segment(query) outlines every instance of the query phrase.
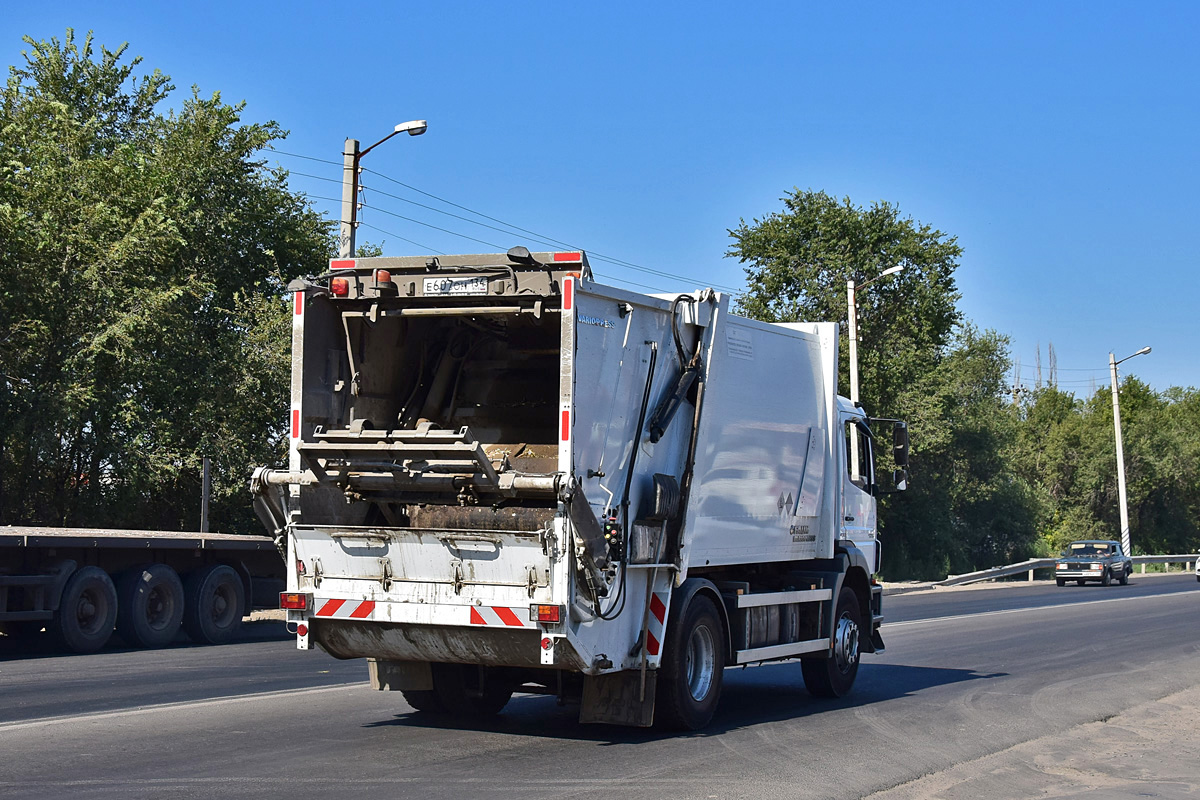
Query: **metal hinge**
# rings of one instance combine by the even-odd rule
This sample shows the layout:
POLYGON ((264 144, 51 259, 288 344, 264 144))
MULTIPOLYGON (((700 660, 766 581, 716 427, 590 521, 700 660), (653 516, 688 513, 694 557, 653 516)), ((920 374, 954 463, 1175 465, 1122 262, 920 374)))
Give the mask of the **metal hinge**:
POLYGON ((381 569, 381 576, 380 580, 382 587, 385 592, 390 591, 393 580, 393 574, 389 558, 379 558, 379 562, 381 569))
POLYGON ((323 572, 320 559, 315 557, 312 560, 312 579, 314 588, 320 588, 323 576, 323 572))
POLYGON ((461 562, 453 562, 453 569, 454 573, 453 582, 454 590, 456 594, 461 594, 465 581, 464 575, 461 562))

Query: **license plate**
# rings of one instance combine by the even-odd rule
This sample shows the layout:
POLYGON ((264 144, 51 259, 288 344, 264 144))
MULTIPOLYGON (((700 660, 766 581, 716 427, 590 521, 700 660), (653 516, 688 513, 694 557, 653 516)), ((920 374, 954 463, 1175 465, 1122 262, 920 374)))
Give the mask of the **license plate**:
POLYGON ((481 277, 459 278, 442 277, 432 278, 425 278, 423 282, 423 294, 427 296, 431 295, 438 296, 459 296, 486 295, 488 288, 488 278, 480 276, 481 277))

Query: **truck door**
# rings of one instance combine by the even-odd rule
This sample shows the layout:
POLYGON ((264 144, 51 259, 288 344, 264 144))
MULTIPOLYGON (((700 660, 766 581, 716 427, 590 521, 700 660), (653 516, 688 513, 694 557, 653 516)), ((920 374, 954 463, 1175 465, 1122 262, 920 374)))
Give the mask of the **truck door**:
POLYGON ((844 421, 842 459, 844 467, 842 475, 842 511, 838 538, 852 540, 872 564, 876 564, 876 503, 871 491, 874 481, 874 464, 872 440, 866 428, 859 420, 849 419, 844 421))

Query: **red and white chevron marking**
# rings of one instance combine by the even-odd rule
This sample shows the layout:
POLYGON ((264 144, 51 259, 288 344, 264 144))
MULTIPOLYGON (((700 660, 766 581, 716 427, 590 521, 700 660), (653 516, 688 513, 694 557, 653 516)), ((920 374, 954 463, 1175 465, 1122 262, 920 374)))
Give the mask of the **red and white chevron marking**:
POLYGON ((326 601, 317 609, 316 617, 321 618, 354 619, 372 619, 376 605, 375 601, 359 601, 339 599, 331 599, 326 601))
POLYGON ((472 606, 470 610, 470 625, 477 625, 514 628, 537 628, 537 623, 528 619, 529 615, 529 608, 472 606))
POLYGON ((667 593, 652 593, 650 601, 650 613, 648 617, 646 636, 646 650, 649 655, 656 656, 660 653, 664 632, 667 613, 666 601, 667 593))

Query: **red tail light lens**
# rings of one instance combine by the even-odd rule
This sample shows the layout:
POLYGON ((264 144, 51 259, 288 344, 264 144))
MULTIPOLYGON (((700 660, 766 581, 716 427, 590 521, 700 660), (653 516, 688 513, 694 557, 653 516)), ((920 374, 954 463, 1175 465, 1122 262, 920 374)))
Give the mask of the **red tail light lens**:
POLYGON ((345 278, 332 278, 330 285, 330 290, 332 295, 341 297, 348 296, 349 292, 349 279, 345 278))
POLYGON ((542 605, 536 604, 530 606, 530 617, 531 621, 550 623, 559 623, 561 620, 561 611, 562 607, 558 605, 542 605))
POLYGON ((298 610, 303 611, 309 608, 309 601, 310 595, 306 593, 280 593, 279 600, 280 609, 291 610, 298 610))

